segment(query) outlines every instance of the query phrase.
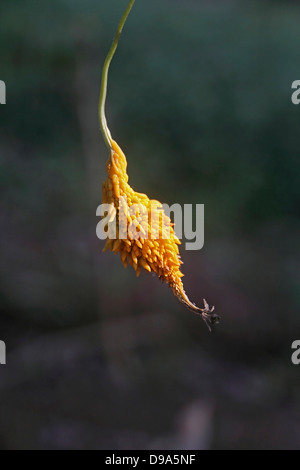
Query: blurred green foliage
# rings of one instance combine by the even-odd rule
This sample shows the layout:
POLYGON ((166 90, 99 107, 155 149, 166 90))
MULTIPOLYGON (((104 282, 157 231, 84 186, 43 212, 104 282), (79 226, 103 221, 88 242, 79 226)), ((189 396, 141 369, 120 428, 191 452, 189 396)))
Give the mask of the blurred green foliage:
MULTIPOLYGON (((232 257, 236 257, 237 243, 249 243, 248 251, 258 251, 256 263, 262 263, 261 255, 268 252, 276 269, 282 273, 278 278, 282 295, 292 294, 290 309, 299 308, 299 292, 293 270, 299 236, 299 152, 297 142, 300 108, 291 104, 291 82, 299 77, 298 25, 300 12, 297 4, 258 2, 214 3, 139 1, 131 14, 111 69, 109 81, 108 116, 113 135, 127 153, 131 182, 135 188, 168 203, 205 203, 206 243, 204 253, 210 256, 213 240, 225 240, 232 244, 232 257)), ((7 105, 1 107, 1 142, 3 223, 7 223, 7 233, 11 243, 11 231, 19 230, 15 239, 31 252, 31 259, 23 254, 25 271, 29 268, 38 278, 41 265, 46 275, 65 272, 58 292, 65 291, 65 283, 70 284, 68 299, 60 305, 60 294, 45 287, 46 297, 36 301, 38 318, 47 305, 46 296, 51 295, 50 311, 75 318, 71 298, 78 282, 86 281, 87 298, 93 298, 87 264, 83 275, 81 261, 76 269, 66 267, 71 262, 66 253, 72 243, 63 233, 66 221, 76 219, 73 242, 86 244, 86 227, 95 225, 94 211, 101 198, 100 186, 105 174, 106 153, 99 137, 92 158, 96 163, 88 163, 82 144, 84 130, 80 120, 80 101, 91 101, 87 113, 96 130, 98 92, 101 67, 124 4, 121 0, 112 2, 56 0, 52 2, 2 0, 1 5, 0 53, 2 78, 7 84, 7 105), (76 78, 80 69, 89 70, 90 85, 76 78), (92 180, 85 176, 94 165, 97 169, 92 180), (76 223, 80 225, 83 240, 77 240, 76 223), (63 250, 57 250, 57 236, 61 239, 63 250), (86 184, 93 187, 89 193, 86 184)), ((246 264, 230 281, 240 283, 252 276, 251 289, 255 295, 258 264, 251 266, 246 264)), ((18 310, 27 304, 10 294, 9 298, 18 310)), ((3 270, 17 263, 13 258, 5 261, 3 270)), ((85 310, 85 293, 81 303, 76 303, 80 311, 85 310)), ((97 311, 93 299, 89 312, 97 311)), ((77 257, 78 246, 69 257, 77 257)), ((91 249, 88 241, 85 257, 91 249)), ((12 268, 11 283, 16 273, 12 268)), ((17 255, 12 245, 12 257, 17 255)))

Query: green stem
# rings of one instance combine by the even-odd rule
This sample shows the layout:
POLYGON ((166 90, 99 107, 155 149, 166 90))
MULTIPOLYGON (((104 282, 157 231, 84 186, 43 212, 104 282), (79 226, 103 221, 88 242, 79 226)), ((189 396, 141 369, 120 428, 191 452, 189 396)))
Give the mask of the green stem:
POLYGON ((105 105, 107 93, 107 84, 109 67, 118 45, 119 39, 123 29, 124 25, 129 14, 134 4, 135 0, 130 0, 124 13, 118 26, 113 42, 106 58, 104 64, 102 72, 102 76, 100 96, 99 103, 99 117, 100 125, 104 140, 109 150, 112 148, 111 141, 111 135, 107 123, 105 113, 105 105))

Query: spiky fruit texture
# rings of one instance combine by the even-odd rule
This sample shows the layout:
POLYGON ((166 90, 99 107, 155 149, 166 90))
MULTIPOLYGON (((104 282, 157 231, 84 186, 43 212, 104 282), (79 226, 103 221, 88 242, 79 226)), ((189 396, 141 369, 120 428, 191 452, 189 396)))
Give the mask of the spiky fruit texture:
MULTIPOLYGON (((112 148, 110 157, 107 163, 108 178, 103 182, 103 203, 113 205, 107 225, 117 223, 116 238, 107 238, 104 250, 109 249, 115 253, 120 253, 122 263, 126 268, 128 263, 134 268, 138 277, 142 268, 149 272, 154 272, 161 280, 169 285, 178 299, 190 309, 201 314, 204 320, 212 323, 210 314, 212 311, 204 299, 205 308, 201 309, 195 306, 188 298, 184 290, 182 280, 183 275, 180 269, 182 262, 180 258, 178 246, 181 242, 176 236, 170 218, 166 215, 160 202, 156 200, 150 200, 146 194, 135 192, 128 183, 127 164, 126 157, 116 142, 111 140, 112 148), (125 227, 127 234, 120 234, 119 226, 125 227), (127 211, 129 207, 134 207, 134 211, 127 211)), ((106 233, 110 233, 109 226, 106 233)))

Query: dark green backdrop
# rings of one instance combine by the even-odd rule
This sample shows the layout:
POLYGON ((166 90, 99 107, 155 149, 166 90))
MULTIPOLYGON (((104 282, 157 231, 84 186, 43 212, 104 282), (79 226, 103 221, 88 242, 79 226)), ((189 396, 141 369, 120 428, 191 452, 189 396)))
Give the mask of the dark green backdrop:
POLYGON ((7 342, 7 366, 0 366, 0 446, 4 449, 28 448, 121 449, 154 448, 192 449, 203 448, 299 448, 300 439, 300 366, 291 365, 291 343, 300 338, 299 209, 299 139, 300 107, 291 103, 291 83, 300 78, 299 28, 300 10, 299 2, 253 1, 137 0, 126 27, 110 73, 107 113, 112 133, 127 155, 130 182, 135 189, 167 203, 205 203, 205 247, 199 252, 182 252, 185 287, 191 299, 200 305, 204 296, 222 316, 222 324, 210 335, 203 322, 178 303, 168 288, 146 272, 138 280, 112 253, 100 253, 105 243, 95 238, 96 208, 101 201, 101 184, 105 176, 107 153, 98 128, 97 110, 101 68, 126 0, 2 0, 0 7, 0 77, 7 85, 7 104, 0 107, 1 202, 0 207, 1 240, 0 251, 1 295, 0 339, 7 342))

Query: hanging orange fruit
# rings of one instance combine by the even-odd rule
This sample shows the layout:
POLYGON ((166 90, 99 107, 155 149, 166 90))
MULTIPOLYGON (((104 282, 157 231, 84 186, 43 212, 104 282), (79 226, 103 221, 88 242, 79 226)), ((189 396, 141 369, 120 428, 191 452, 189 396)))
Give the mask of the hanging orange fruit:
POLYGON ((111 204, 106 227, 107 238, 104 250, 109 249, 115 253, 120 253, 122 263, 125 267, 129 264, 134 268, 138 277, 143 267, 146 271, 155 273, 162 282, 166 282, 172 289, 177 298, 191 310, 201 315, 208 327, 219 321, 219 317, 213 313, 214 307, 210 308, 208 304, 204 298, 204 308, 199 308, 190 301, 185 292, 182 281, 183 274, 180 269, 182 262, 180 258, 178 246, 180 242, 175 233, 170 218, 166 215, 160 202, 155 200, 150 200, 147 195, 137 192, 128 184, 127 163, 126 157, 119 146, 112 138, 106 122, 105 111, 105 103, 107 91, 107 80, 109 66, 118 44, 119 38, 126 20, 135 0, 131 0, 129 3, 118 27, 116 35, 103 67, 101 91, 99 106, 99 113, 101 128, 105 142, 110 151, 110 155, 107 165, 108 176, 103 185, 103 204, 111 204), (116 227, 116 231, 110 230, 110 225, 116 227))

